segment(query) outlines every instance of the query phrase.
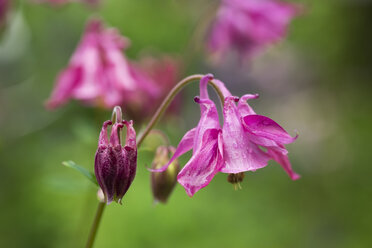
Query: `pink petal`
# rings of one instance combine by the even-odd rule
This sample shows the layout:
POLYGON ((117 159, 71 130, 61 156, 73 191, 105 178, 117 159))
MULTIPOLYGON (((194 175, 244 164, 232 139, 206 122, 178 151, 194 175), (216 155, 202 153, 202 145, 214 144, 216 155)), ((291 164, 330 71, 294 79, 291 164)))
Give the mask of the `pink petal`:
POLYGON ((193 128, 186 133, 181 140, 177 148, 172 157, 167 164, 162 167, 158 169, 149 169, 150 171, 155 172, 161 172, 165 171, 172 162, 180 156, 192 149, 194 142, 195 134, 196 132, 196 128, 193 128))
POLYGON ((212 74, 206 74, 200 81, 199 87, 200 89, 200 98, 203 99, 209 99, 207 86, 209 81, 210 81, 214 78, 212 74))
POLYGON ((221 130, 215 129, 211 129, 206 131, 203 137, 203 142, 201 148, 196 152, 185 166, 178 175, 177 179, 180 184, 185 188, 187 194, 191 197, 199 190, 204 187, 208 185, 215 175, 220 169, 223 165, 223 161, 218 150, 218 137, 221 130))
POLYGON ((206 130, 211 129, 220 129, 220 125, 219 120, 218 113, 215 105, 214 102, 208 99, 203 99, 195 98, 195 101, 200 104, 201 112, 201 116, 200 120, 196 129, 194 143, 193 150, 194 152, 200 148, 202 142, 202 138, 206 130))
MULTIPOLYGON (((282 150, 277 149, 274 147, 270 147, 272 148, 268 148, 268 152, 271 157, 282 166, 282 167, 290 177, 292 180, 296 180, 300 178, 300 176, 293 171, 291 165, 290 160, 289 162, 288 156, 282 153, 282 150)), ((283 146, 282 148, 284 148, 283 146)))
POLYGON ((53 109, 62 105, 68 101, 72 95, 73 93, 74 88, 78 86, 81 80, 82 76, 82 68, 80 67, 69 67, 61 73, 58 77, 56 85, 53 91, 51 96, 47 101, 46 105, 48 109, 53 109))
POLYGON ((221 170, 221 172, 228 173, 237 173, 247 171, 254 171, 267 165, 268 160, 271 158, 255 144, 251 142, 249 138, 246 134, 242 124, 234 102, 235 98, 233 97, 227 97, 225 101, 224 110, 224 122, 222 134, 223 139, 223 143, 225 166, 221 170))
POLYGON ((257 94, 245 94, 247 95, 243 95, 239 100, 238 105, 238 110, 240 114, 240 116, 244 116, 249 115, 256 114, 254 110, 251 108, 247 102, 247 100, 254 99, 258 98, 260 96, 257 94))
POLYGON ((267 117, 260 115, 248 115, 242 118, 242 122, 247 131, 257 137, 257 139, 262 138, 272 140, 280 144, 287 144, 291 143, 295 141, 297 137, 291 137, 281 126, 271 119, 267 117))
POLYGON ((104 147, 108 146, 108 143, 107 128, 109 125, 112 125, 112 122, 109 120, 104 122, 100 133, 99 140, 99 144, 97 145, 102 146, 106 146, 104 147))

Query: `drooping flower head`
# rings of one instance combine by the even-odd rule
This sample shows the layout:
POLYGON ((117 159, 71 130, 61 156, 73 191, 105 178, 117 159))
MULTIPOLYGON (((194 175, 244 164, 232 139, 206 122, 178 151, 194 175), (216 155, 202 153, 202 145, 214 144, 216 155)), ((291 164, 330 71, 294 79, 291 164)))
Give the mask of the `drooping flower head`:
POLYGON ((268 45, 278 41, 286 35, 286 31, 291 19, 299 13, 298 6, 277 0, 223 0, 212 28, 208 41, 208 46, 209 50, 220 55, 225 53, 230 50, 236 50, 242 58, 249 58, 255 55, 268 45))
POLYGON ((255 171, 266 166, 269 160, 273 159, 279 163, 294 181, 299 177, 292 169, 287 156, 287 151, 283 145, 291 143, 298 137, 292 137, 280 126, 274 121, 265 116, 257 115, 247 103, 246 100, 256 98, 259 96, 249 94, 239 98, 232 95, 221 81, 213 79, 212 75, 207 75, 200 80, 200 97, 196 97, 195 101, 199 103, 201 108, 201 118, 196 128, 192 129, 186 133, 180 142, 174 155, 166 165, 159 169, 152 171, 164 171, 171 162, 186 152, 192 149, 193 153, 191 158, 178 175, 178 182, 185 188, 186 192, 189 196, 193 196, 198 190, 208 185, 216 173, 220 172, 229 174, 228 181, 232 183, 238 183, 242 181, 246 171, 255 171), (211 79, 224 96, 223 116, 224 120, 222 129, 218 119, 218 113, 214 102, 209 99, 207 89, 207 84, 211 79))
POLYGON ((151 95, 157 95, 158 91, 150 78, 138 68, 131 64, 122 54, 122 50, 129 46, 129 42, 126 38, 121 36, 116 29, 110 28, 105 28, 101 20, 93 19, 88 22, 84 35, 71 59, 68 66, 59 76, 51 96, 47 103, 47 107, 51 108, 55 108, 65 103, 71 98, 79 100, 91 105, 99 105, 110 109, 116 105, 122 105, 131 101, 136 98, 136 92, 140 90, 144 91, 151 95))
POLYGON ((110 204, 113 200, 119 203, 121 203, 122 198, 129 188, 136 174, 137 160, 137 156, 136 135, 132 121, 124 121, 121 123, 114 123, 111 130, 110 140, 107 136, 107 130, 108 126, 112 125, 112 121, 106 121, 103 125, 99 139, 98 147, 95 158, 95 173, 97 181, 103 192, 107 204, 110 204), (125 145, 121 146, 121 130, 125 124, 127 131, 125 145))

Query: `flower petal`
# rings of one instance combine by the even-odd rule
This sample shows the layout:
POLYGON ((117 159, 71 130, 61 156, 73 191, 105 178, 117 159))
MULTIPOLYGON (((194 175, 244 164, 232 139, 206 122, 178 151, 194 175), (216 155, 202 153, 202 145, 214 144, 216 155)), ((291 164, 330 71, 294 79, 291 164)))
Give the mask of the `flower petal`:
POLYGON ((200 98, 203 99, 209 99, 207 86, 209 81, 210 81, 215 77, 211 74, 206 74, 205 77, 204 75, 200 81, 199 87, 200 89, 200 98))
POLYGON ((187 132, 181 140, 177 148, 172 157, 167 164, 162 167, 158 169, 149 169, 150 171, 155 172, 161 172, 165 171, 172 162, 180 156, 188 151, 192 149, 194 142, 195 135, 196 131, 196 128, 193 128, 187 132))
POLYGON ((260 96, 257 94, 245 94, 247 95, 243 95, 239 100, 238 105, 238 110, 240 114, 241 117, 248 115, 256 114, 254 110, 251 108, 247 102, 247 100, 254 99, 258 98, 260 96))
POLYGON ((297 137, 291 137, 281 126, 271 119, 267 117, 260 115, 248 115, 242 118, 242 122, 247 131, 257 137, 257 139, 262 138, 272 140, 280 144, 287 144, 291 143, 295 141, 297 137))
POLYGON ((204 187, 208 185, 214 176, 220 169, 223 165, 223 160, 219 153, 218 142, 218 137, 221 131, 217 129, 208 129, 203 136, 203 140, 202 145, 199 151, 193 155, 189 161, 184 167, 178 175, 177 179, 180 184, 185 188, 187 194, 191 197, 199 190, 204 187))
POLYGON ((233 97, 228 97, 225 99, 224 110, 224 122, 222 134, 223 141, 223 145, 225 165, 221 170, 221 172, 228 173, 237 173, 247 171, 254 171, 267 165, 268 160, 271 158, 255 144, 251 142, 249 138, 246 134, 242 124, 234 102, 235 98, 233 97))
POLYGON ((220 125, 219 120, 217 109, 214 103, 214 102, 209 99, 203 99, 195 98, 195 101, 200 104, 201 112, 201 116, 200 120, 196 129, 194 143, 193 149, 194 153, 201 147, 202 139, 203 136, 206 130, 211 129, 220 129, 220 125))
MULTIPOLYGON (((292 180, 296 180, 300 178, 300 176, 292 170, 291 164, 289 160, 287 155, 282 153, 282 151, 274 147, 270 147, 269 149, 268 147, 268 152, 271 157, 282 166, 282 167, 290 177, 292 180)), ((284 146, 281 147, 284 148, 284 146)))
POLYGON ((229 90, 228 90, 223 82, 217 79, 214 79, 213 82, 218 86, 222 93, 225 98, 229 96, 233 96, 232 95, 229 90))

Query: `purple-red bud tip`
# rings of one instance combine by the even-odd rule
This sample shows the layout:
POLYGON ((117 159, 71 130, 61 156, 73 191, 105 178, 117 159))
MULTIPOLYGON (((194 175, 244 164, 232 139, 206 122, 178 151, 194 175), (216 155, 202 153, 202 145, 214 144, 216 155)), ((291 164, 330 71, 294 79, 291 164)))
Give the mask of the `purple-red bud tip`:
POLYGON ((234 98, 235 103, 236 102, 238 102, 240 98, 236 96, 234 98))
POLYGON ((112 121, 110 120, 108 120, 103 123, 103 128, 105 128, 109 125, 112 125, 112 121))
POLYGON ((200 97, 199 96, 195 96, 194 99, 195 102, 198 103, 200 102, 200 97))

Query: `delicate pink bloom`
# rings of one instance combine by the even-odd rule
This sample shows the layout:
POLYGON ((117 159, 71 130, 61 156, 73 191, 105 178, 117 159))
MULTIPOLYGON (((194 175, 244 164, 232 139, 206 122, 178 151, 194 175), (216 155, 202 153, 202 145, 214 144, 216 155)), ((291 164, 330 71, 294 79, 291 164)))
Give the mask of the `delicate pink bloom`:
POLYGON ((110 140, 108 140, 107 133, 107 127, 113 123, 110 121, 106 121, 103 125, 99 138, 99 142, 95 158, 95 173, 97 181, 103 192, 106 203, 109 204, 114 200, 120 203, 122 198, 129 188, 136 174, 137 159, 136 133, 133 127, 133 122, 122 121, 124 123, 115 123, 111 130, 110 140), (122 129, 125 124, 127 128, 126 142, 122 147, 120 138, 122 129))
POLYGON ((208 98, 207 85, 208 82, 214 78, 210 75, 203 77, 200 83, 200 98, 195 98, 195 101, 199 103, 201 107, 201 118, 197 127, 187 132, 180 142, 174 155, 166 165, 161 168, 151 171, 164 171, 172 161, 191 149, 193 150, 193 154, 191 158, 178 175, 178 181, 185 189, 188 195, 192 196, 203 187, 207 186, 217 172, 236 174, 247 171, 253 171, 265 167, 270 159, 276 160, 295 181, 299 176, 292 169, 287 156, 287 151, 284 146, 284 144, 292 143, 297 137, 292 137, 281 127, 275 122, 267 117, 256 114, 246 101, 258 97, 258 95, 245 95, 241 98, 233 97, 221 81, 214 80, 225 97, 223 110, 224 122, 222 129, 219 123, 218 113, 215 104, 208 98), (264 147, 267 151, 260 149, 264 147))
POLYGON ((221 55, 232 49, 236 50, 242 58, 248 58, 254 55, 268 45, 278 41, 286 35, 287 27, 293 17, 297 15, 299 11, 297 5, 291 4, 277 0, 223 0, 212 28, 210 36, 208 40, 208 47, 211 51, 221 55))
POLYGON ((71 98, 79 100, 91 105, 100 105, 109 108, 130 102, 136 98, 136 92, 141 89, 149 94, 156 95, 158 92, 151 79, 139 68, 129 62, 121 52, 128 46, 128 40, 120 35, 116 29, 110 28, 105 28, 100 20, 95 19, 88 22, 86 29, 81 41, 71 59, 68 66, 59 76, 55 87, 50 98, 47 103, 47 107, 51 108, 55 108, 65 103, 71 98))

